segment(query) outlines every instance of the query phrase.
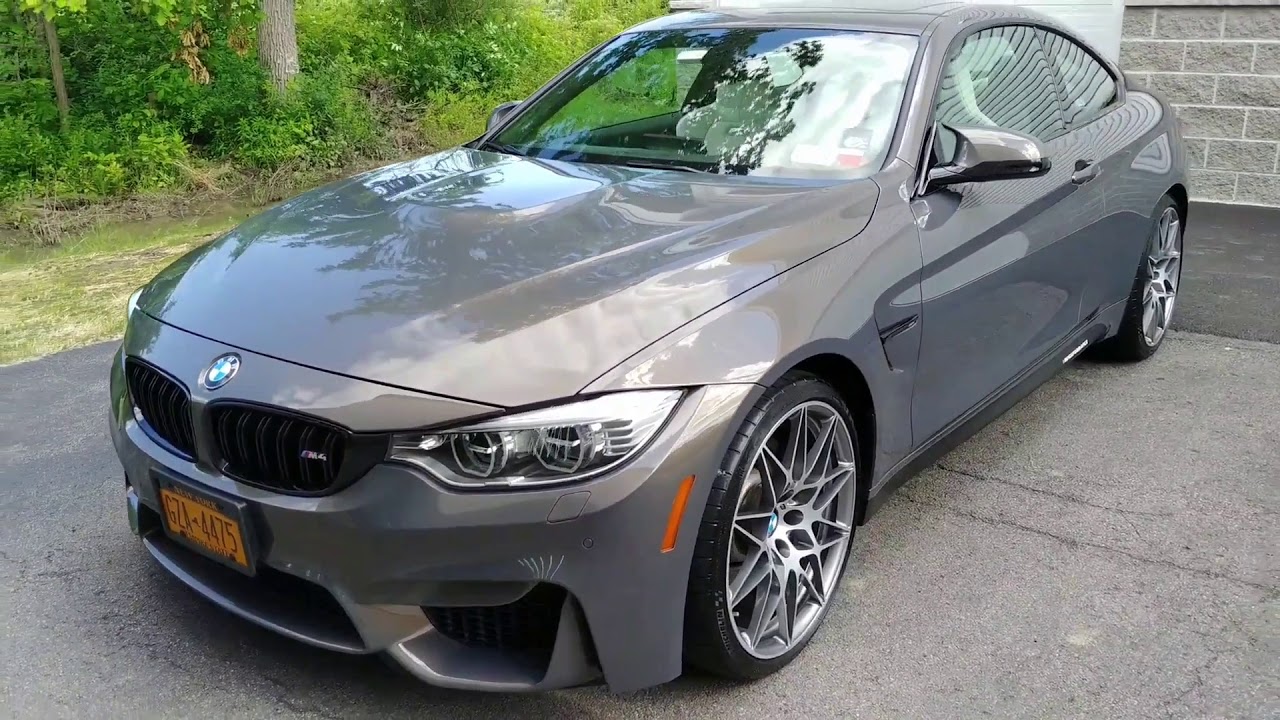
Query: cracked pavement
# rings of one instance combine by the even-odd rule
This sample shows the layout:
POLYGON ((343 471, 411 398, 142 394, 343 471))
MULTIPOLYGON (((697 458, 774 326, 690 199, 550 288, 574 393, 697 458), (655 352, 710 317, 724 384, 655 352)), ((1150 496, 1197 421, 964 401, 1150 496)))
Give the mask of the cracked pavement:
MULTIPOLYGON (((858 535, 842 591, 823 629, 792 667, 753 685, 734 687, 696 676, 627 697, 592 688, 533 696, 475 695, 429 688, 395 673, 375 659, 325 653, 273 635, 216 609, 158 570, 126 528, 120 471, 104 429, 107 345, 88 348, 0 370, 0 674, 0 717, 498 718, 519 717, 607 718, 736 717, 784 706, 790 716, 851 717, 1259 718, 1280 716, 1280 567, 1276 523, 1280 510, 1280 345, 1176 331, 1153 361, 1127 367, 1078 362, 904 487, 858 535)), ((1213 289, 1195 297, 1192 284, 1185 328, 1230 327, 1251 311, 1213 289)), ((1280 297, 1275 274, 1254 262, 1249 270, 1256 291, 1280 297)), ((1279 313, 1264 317, 1256 337, 1280 338, 1279 313)), ((1196 265, 1196 246, 1189 240, 1189 274, 1196 265)), ((1201 267, 1225 268, 1221 257, 1201 267)))

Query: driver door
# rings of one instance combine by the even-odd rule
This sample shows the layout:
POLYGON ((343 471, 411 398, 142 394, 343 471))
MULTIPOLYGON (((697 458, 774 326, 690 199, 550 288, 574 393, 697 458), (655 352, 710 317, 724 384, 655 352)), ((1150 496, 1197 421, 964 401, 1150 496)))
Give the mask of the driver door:
MULTIPOLYGON (((1073 195, 1079 186, 1072 182, 1074 157, 1052 67, 1033 27, 1005 24, 969 34, 954 48, 943 74, 934 112, 936 123, 1002 128, 1027 134, 1042 141, 1052 164, 1048 173, 1032 178, 969 183, 925 190, 912 204, 921 231, 923 322, 919 367, 913 399, 913 433, 917 443, 925 442, 967 417, 970 411, 1005 389, 1073 331, 1078 321, 1083 280, 1079 263, 1071 261, 1073 237, 1082 224, 1073 195)), ((929 161, 944 162, 951 149, 940 143, 929 161)))

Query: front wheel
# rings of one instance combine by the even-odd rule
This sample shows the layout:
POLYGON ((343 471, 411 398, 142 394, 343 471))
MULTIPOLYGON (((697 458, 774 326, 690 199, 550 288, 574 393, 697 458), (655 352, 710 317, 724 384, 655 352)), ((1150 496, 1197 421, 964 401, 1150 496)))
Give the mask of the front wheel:
POLYGON ((750 680, 766 676, 787 665, 807 644, 831 607, 848 558, 858 503, 857 434, 848 409, 838 393, 819 378, 804 373, 787 375, 760 398, 737 434, 713 486, 698 535, 691 573, 685 626, 687 659, 696 667, 733 680, 750 680))
POLYGON ((1105 359, 1131 362, 1144 360, 1154 354, 1161 344, 1170 326, 1181 278, 1184 220, 1174 200, 1167 194, 1155 210, 1146 245, 1120 327, 1116 335, 1098 346, 1098 355, 1105 359))

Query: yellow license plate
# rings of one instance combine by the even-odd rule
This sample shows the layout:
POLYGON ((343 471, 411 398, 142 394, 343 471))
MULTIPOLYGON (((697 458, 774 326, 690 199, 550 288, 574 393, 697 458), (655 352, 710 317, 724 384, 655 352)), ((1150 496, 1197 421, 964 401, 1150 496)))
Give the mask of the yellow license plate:
POLYGON ((249 566, 242 529, 236 520, 217 510, 212 501, 188 493, 177 487, 160 488, 166 526, 171 534, 186 540, 214 555, 225 559, 247 570, 249 566))

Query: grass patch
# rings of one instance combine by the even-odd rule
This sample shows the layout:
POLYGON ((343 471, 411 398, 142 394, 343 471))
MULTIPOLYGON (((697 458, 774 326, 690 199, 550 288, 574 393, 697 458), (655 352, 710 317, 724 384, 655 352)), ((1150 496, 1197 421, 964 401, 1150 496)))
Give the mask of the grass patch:
POLYGON ((13 248, 0 255, 0 365, 10 364, 120 336, 123 331, 126 301, 131 293, 182 254, 234 226, 245 213, 231 210, 194 219, 140 227, 140 222, 105 227, 54 250, 13 248))
POLYGON ((217 217, 274 203, 334 180, 427 153, 420 141, 416 150, 407 146, 392 159, 361 158, 339 168, 309 168, 293 162, 272 172, 245 173, 228 164, 210 165, 191 171, 189 186, 165 192, 144 192, 109 198, 71 197, 32 197, 10 201, 0 201, 0 264, 8 256, 28 254, 42 256, 41 250, 92 240, 117 239, 124 243, 136 242, 140 228, 144 239, 150 237, 149 227, 173 227, 176 223, 217 217))

